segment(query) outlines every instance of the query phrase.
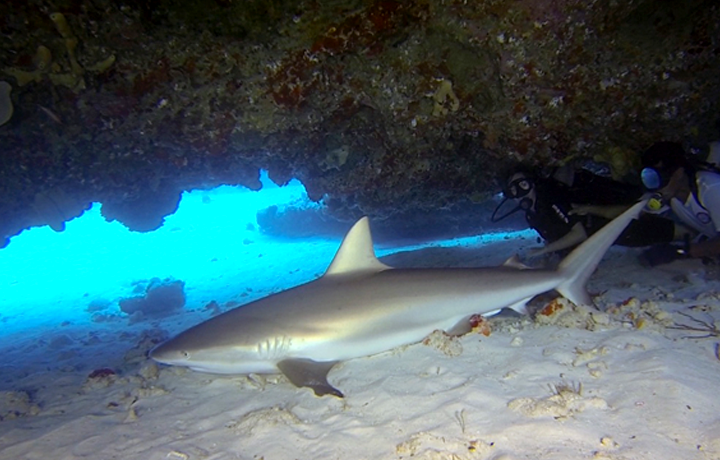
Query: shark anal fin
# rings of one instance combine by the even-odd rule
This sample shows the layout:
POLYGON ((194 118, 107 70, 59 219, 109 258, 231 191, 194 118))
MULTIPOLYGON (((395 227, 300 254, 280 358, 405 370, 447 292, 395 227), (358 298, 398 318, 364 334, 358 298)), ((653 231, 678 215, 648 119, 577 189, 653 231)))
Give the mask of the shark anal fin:
POLYGON ((282 373, 297 387, 308 387, 312 389, 317 396, 332 395, 341 398, 345 397, 342 393, 327 382, 327 374, 337 362, 318 362, 307 359, 289 359, 278 362, 277 366, 282 373))
POLYGON ((527 303, 532 299, 528 298, 520 301, 514 304, 508 306, 507 308, 509 308, 521 315, 526 315, 528 314, 527 307, 527 303))
POLYGON ((470 333, 472 330, 471 317, 474 315, 470 315, 462 318, 459 322, 452 327, 444 331, 449 335, 458 337, 470 333))

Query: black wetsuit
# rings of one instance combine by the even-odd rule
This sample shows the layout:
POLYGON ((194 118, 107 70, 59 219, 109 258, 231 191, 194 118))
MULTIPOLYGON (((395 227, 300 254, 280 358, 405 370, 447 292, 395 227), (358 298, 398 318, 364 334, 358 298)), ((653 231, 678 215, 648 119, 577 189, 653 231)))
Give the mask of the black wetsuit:
MULTIPOLYGON (((631 186, 623 190, 608 190, 604 193, 603 188, 614 184, 625 185, 612 181, 608 182, 600 181, 602 185, 595 184, 596 188, 582 187, 582 183, 576 181, 572 188, 556 180, 551 178, 535 180, 536 196, 535 210, 527 210, 526 219, 530 227, 534 229, 548 242, 553 242, 568 234, 577 222, 582 224, 589 237, 611 220, 595 215, 569 215, 573 204, 586 204, 603 205, 610 204, 608 196, 614 194, 612 203, 617 204, 632 204, 640 195, 635 196, 631 186)), ((632 247, 647 246, 671 242, 674 237, 674 221, 654 215, 641 214, 640 218, 632 221, 614 244, 632 247)))

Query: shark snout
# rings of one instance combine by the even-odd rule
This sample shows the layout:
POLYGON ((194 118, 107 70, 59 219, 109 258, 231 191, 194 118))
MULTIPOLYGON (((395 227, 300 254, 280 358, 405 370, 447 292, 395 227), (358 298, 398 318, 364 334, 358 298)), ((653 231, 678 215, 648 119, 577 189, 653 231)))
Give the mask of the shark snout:
POLYGON ((157 346, 150 350, 149 355, 150 358, 158 362, 168 364, 181 364, 187 361, 190 357, 188 352, 174 346, 168 341, 157 346))

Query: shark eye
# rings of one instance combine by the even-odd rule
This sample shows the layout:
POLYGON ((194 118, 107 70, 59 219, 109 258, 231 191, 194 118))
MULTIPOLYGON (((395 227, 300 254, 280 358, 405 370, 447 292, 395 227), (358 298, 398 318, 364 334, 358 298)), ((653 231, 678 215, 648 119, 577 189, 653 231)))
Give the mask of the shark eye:
POLYGON ((190 357, 190 353, 186 351, 182 350, 184 351, 181 351, 182 356, 186 359, 189 359, 190 357))

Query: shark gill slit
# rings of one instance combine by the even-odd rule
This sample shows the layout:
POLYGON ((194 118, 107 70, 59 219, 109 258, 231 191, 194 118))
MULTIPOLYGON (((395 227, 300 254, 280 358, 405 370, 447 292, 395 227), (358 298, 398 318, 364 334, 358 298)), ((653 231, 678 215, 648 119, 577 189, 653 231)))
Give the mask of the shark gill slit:
POLYGON ((273 359, 283 354, 288 350, 290 343, 290 339, 285 336, 275 336, 275 337, 267 339, 258 343, 257 348, 258 355, 262 359, 273 359))

